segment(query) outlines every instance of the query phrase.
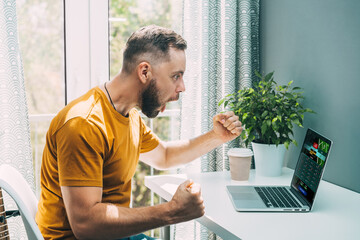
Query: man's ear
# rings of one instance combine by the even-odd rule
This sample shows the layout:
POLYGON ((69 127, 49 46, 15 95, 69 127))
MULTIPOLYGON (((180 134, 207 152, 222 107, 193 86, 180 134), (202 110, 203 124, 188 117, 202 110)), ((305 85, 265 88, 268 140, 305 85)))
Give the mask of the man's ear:
POLYGON ((137 74, 140 81, 144 84, 145 84, 150 80, 152 76, 152 72, 151 65, 147 62, 140 62, 142 63, 138 64, 137 70, 137 74))

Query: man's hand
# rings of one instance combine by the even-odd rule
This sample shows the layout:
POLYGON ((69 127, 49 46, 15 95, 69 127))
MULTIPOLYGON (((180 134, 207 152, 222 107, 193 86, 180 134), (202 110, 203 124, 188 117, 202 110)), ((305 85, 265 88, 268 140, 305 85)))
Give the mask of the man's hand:
POLYGON ((199 185, 190 180, 187 180, 179 186, 171 201, 169 202, 172 206, 175 222, 179 222, 191 220, 200 217, 204 215, 204 208, 203 199, 201 195, 201 190, 199 185))
POLYGON ((218 114, 213 117, 213 130, 216 134, 224 143, 232 140, 239 136, 243 130, 238 116, 233 113, 235 112, 230 111, 229 112, 223 113, 218 114))

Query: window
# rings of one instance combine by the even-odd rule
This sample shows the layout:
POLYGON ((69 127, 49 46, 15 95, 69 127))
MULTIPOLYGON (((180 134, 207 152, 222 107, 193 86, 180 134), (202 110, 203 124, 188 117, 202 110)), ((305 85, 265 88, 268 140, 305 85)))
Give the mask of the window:
POLYGON ((63 7, 63 1, 59 0, 29 0, 25 1, 18 1, 17 6, 19 39, 24 69, 24 73, 29 109, 29 114, 41 114, 54 113, 60 110, 64 105, 64 64, 63 7))
POLYGON ((24 71, 24 75, 31 131, 31 139, 33 150, 36 190, 37 197, 40 192, 40 173, 42 150, 45 143, 45 135, 51 120, 55 113, 65 106, 64 64, 64 36, 63 31, 64 27, 63 10, 63 0, 23 0, 17 2, 17 15, 18 23, 19 41, 24 71))

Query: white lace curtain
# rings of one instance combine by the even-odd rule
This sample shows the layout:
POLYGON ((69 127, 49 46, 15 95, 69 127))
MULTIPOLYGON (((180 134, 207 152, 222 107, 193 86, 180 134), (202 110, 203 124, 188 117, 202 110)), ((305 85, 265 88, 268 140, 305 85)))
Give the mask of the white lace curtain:
MULTIPOLYGON (((27 106, 24 83, 24 77, 18 38, 16 8, 16 0, 0 0, 0 164, 9 164, 19 170, 34 190, 34 180, 33 171, 32 152, 30 140, 30 131, 27 106)), ((26 233, 20 217, 8 219, 9 230, 11 239, 26 239, 26 233)), ((5 195, 5 210, 12 210, 17 208, 15 204, 6 193, 5 195)))

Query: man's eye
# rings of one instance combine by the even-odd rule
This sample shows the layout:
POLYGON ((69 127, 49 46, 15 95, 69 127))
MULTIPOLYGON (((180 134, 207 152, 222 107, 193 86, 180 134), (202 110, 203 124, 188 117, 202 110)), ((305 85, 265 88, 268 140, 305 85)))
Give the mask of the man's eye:
POLYGON ((174 78, 174 80, 178 80, 180 77, 180 75, 176 75, 172 78, 174 78))

